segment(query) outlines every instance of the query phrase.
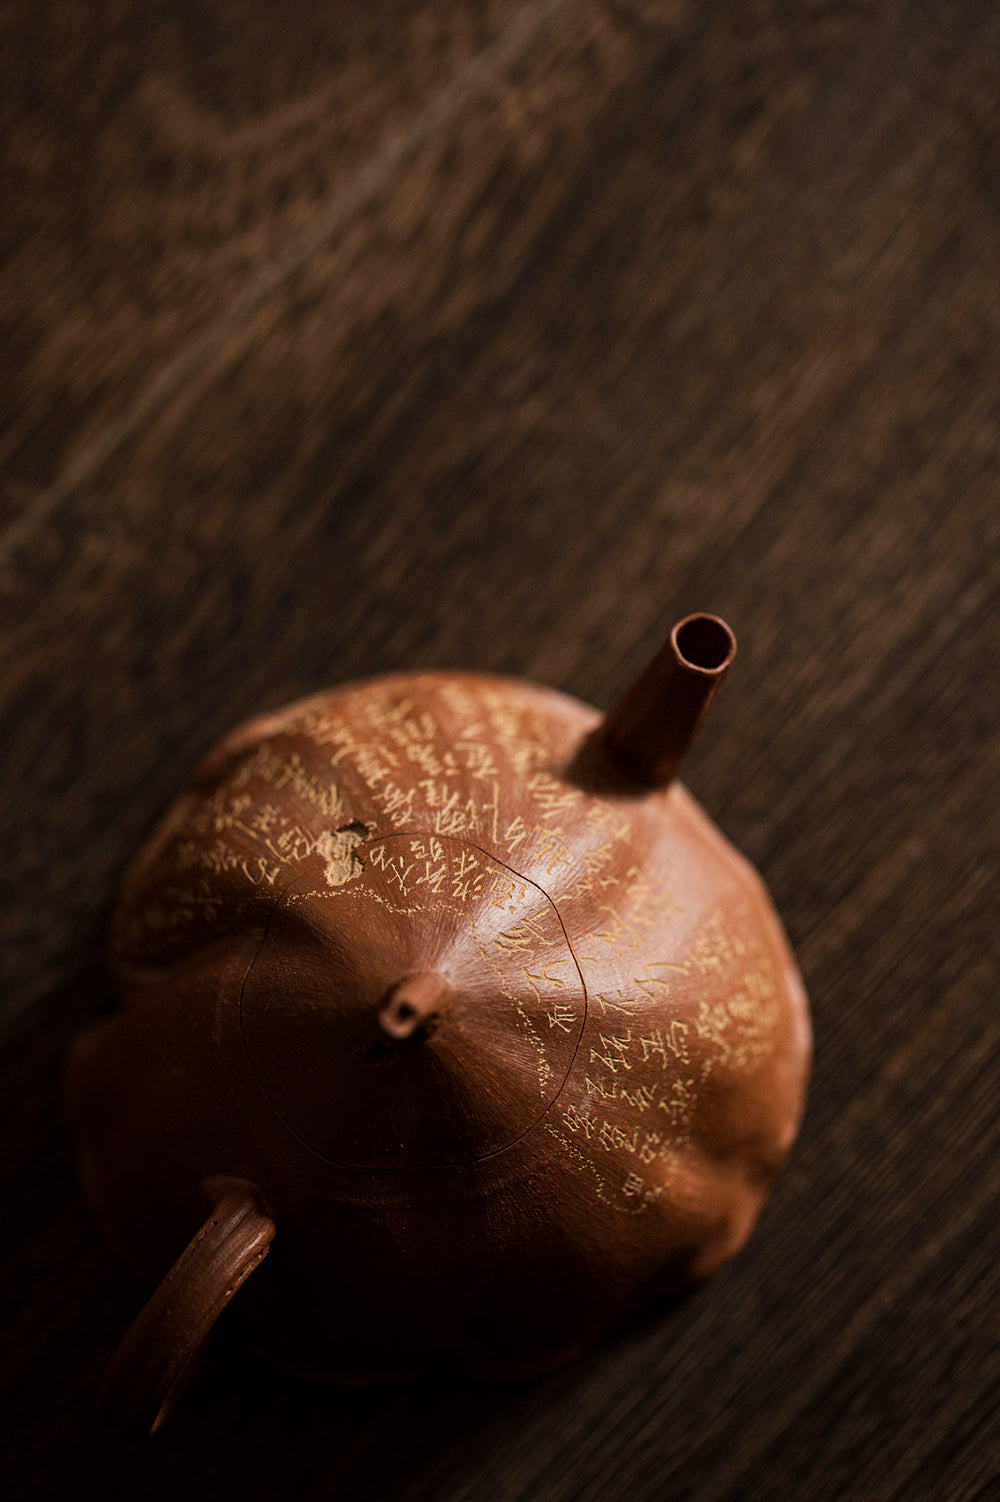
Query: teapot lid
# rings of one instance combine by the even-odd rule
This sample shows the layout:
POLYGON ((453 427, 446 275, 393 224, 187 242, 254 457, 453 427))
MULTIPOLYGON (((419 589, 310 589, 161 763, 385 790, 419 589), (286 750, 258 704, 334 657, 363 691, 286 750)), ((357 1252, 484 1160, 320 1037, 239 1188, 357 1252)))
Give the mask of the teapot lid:
POLYGON ((531 1130, 556 1098, 574 1061, 586 1014, 585 987, 559 913, 542 888, 472 844, 456 837, 399 833, 365 843, 341 885, 317 889, 303 876, 280 895, 241 990, 240 1017, 244 1046, 261 1089, 285 1126, 318 1155, 345 1168, 395 1171, 474 1162, 503 1151, 531 1130))

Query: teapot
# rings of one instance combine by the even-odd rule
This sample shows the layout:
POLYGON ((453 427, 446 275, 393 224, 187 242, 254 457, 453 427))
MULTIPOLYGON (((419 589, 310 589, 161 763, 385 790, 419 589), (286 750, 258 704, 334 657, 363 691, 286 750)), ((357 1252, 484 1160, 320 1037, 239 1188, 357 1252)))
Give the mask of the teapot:
POLYGON ((212 750, 128 870, 113 926, 112 961, 123 1008, 82 1035, 69 1059, 68 1088, 86 1194, 110 1241, 158 1287, 111 1360, 101 1400, 122 1422, 149 1429, 163 1420, 224 1308, 251 1352, 297 1376, 349 1385, 394 1382, 444 1368, 493 1379, 543 1374, 581 1351, 623 1314, 697 1285, 743 1245, 799 1127, 811 1051, 807 998, 765 886, 675 776, 736 651, 734 635, 720 618, 700 613, 680 621, 645 672, 607 715, 552 689, 501 676, 419 671, 344 684, 247 723, 212 750))

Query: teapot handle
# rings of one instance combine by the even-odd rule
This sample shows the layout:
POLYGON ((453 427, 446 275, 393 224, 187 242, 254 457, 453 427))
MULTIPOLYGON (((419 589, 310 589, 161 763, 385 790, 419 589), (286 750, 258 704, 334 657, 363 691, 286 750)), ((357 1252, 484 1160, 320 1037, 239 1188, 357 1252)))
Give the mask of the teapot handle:
POLYGON ((119 1430, 155 1433, 186 1386, 191 1367, 226 1305, 267 1254, 276 1229, 254 1186, 241 1181, 227 1180, 208 1185, 218 1195, 212 1212, 163 1279, 120 1343, 107 1368, 97 1400, 98 1411, 119 1430))

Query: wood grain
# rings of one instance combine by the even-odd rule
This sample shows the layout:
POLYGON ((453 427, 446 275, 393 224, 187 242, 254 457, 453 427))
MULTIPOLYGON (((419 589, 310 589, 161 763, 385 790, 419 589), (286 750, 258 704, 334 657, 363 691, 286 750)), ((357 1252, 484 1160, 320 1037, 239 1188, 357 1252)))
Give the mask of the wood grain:
POLYGON ((8 171, 0 276, 5 398, 0 729, 4 741, 3 1122, 5 1466, 16 1494, 59 1497, 91 1470, 125 1494, 380 1499, 890 1499, 983 1502, 1000 1486, 996 1020, 998 464, 1000 457, 1000 14, 990 1, 507 0, 503 3, 106 4, 88 9, 11 0, 2 102, 8 171), (109 903, 134 844, 201 753, 238 718, 324 684, 385 669, 451 666, 522 673, 609 705, 681 614, 714 609, 734 623, 741 652, 685 773, 696 795, 766 874, 802 962, 814 1005, 818 1055, 806 1133, 747 1252, 697 1299, 529 1389, 465 1389, 443 1382, 388 1393, 333 1394, 283 1381, 221 1347, 153 1449, 117 1449, 88 1427, 100 1369, 145 1293, 111 1262, 78 1198, 60 1098, 61 1059, 75 1030, 111 1002, 98 964, 109 903))

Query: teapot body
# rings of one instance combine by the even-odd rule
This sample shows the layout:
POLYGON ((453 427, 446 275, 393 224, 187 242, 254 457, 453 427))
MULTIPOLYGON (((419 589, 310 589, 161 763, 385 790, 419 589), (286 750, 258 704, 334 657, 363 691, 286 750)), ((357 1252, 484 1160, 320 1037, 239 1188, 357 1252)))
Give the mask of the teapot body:
POLYGON ((806 999, 791 953, 762 882, 676 779, 661 789, 590 786, 573 761, 602 720, 596 710, 547 688, 481 675, 418 673, 345 685, 243 726, 213 751, 130 868, 115 925, 114 960, 123 1009, 82 1039, 71 1065, 71 1093, 89 1196, 114 1242, 150 1275, 159 1276, 205 1217, 205 1186, 229 1177, 255 1185, 278 1229, 270 1256, 233 1305, 248 1343, 275 1364, 307 1376, 346 1382, 392 1381, 445 1365, 485 1376, 525 1375, 552 1367, 586 1345, 625 1308, 699 1282, 743 1244, 800 1124, 811 1044, 806 999))

